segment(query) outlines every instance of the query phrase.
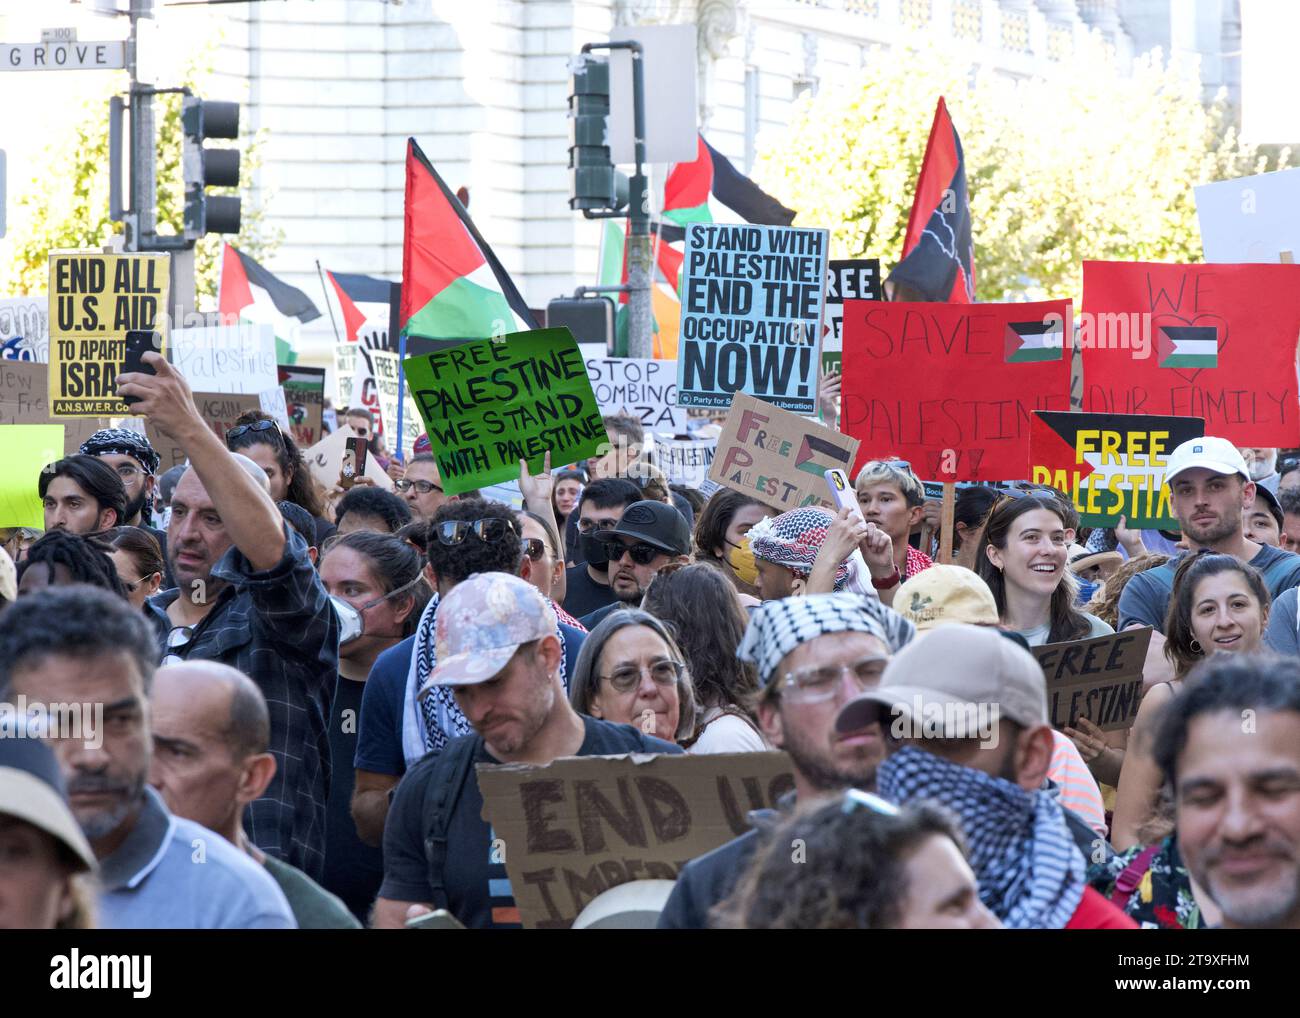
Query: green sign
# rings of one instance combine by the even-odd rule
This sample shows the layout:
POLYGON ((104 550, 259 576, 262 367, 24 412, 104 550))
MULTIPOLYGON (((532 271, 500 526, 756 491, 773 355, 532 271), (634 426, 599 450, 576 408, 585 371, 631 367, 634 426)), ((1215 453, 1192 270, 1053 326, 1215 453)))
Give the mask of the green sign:
POLYGON ((550 450, 553 467, 594 456, 608 440, 583 357, 569 329, 561 328, 514 333, 497 339, 474 341, 404 360, 405 377, 428 434, 448 496, 520 477, 520 460, 526 460, 532 473, 542 471, 544 453, 550 450))

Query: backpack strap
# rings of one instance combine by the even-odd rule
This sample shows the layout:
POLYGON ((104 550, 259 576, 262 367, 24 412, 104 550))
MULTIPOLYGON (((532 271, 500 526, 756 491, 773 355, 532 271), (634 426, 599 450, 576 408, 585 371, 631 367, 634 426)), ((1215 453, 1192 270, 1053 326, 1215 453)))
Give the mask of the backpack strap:
POLYGON ((444 748, 428 782, 424 806, 425 828, 425 848, 430 885, 432 890, 431 903, 435 909, 445 909, 449 907, 445 884, 445 869, 449 820, 455 808, 482 740, 477 734, 453 740, 444 748))
POLYGON ((1161 842, 1147 846, 1132 859, 1118 876, 1110 898, 1111 902, 1123 910, 1140 884, 1143 878, 1150 868, 1152 861, 1162 847, 1161 842))

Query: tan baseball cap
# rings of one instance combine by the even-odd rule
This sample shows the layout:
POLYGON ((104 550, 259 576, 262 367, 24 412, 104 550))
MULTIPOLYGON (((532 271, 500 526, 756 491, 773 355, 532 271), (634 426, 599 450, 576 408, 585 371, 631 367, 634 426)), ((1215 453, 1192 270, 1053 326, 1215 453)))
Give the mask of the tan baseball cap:
POLYGON ((836 719, 836 730, 843 732, 856 731, 877 720, 887 725, 889 717, 942 718, 941 738, 973 738, 974 732, 959 730, 963 719, 971 717, 966 705, 985 705, 994 718, 1005 717, 1025 727, 1049 723, 1046 683, 1041 666, 1030 653, 995 628, 958 623, 941 626, 902 649, 888 664, 878 686, 847 702, 836 719))
POLYGON ((987 585, 976 573, 965 567, 947 564, 935 564, 921 571, 904 582, 896 592, 892 607, 915 624, 918 631, 923 632, 948 623, 997 626, 999 619, 995 599, 987 585))

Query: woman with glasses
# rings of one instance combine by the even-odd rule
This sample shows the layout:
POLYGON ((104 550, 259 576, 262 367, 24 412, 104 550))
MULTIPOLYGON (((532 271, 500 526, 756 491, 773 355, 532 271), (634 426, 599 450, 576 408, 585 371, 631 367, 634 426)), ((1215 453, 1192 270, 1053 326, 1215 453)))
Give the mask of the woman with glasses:
POLYGON ((1076 579, 1066 566, 1074 531, 1073 520, 1054 493, 1038 490, 1002 496, 990 512, 976 557, 977 572, 993 593, 1002 626, 1019 633, 1032 647, 1111 634, 1115 630, 1102 620, 1075 607, 1076 579))
POLYGON ((694 536, 696 560, 720 568, 740 594, 746 596, 745 606, 758 605, 758 568, 746 536, 750 528, 763 519, 775 515, 775 511, 754 498, 729 489, 722 489, 710 498, 696 521, 694 536))
POLYGON ((324 516, 325 508, 318 488, 301 452, 291 436, 283 433, 275 419, 260 411, 246 411, 225 434, 227 448, 232 452, 241 452, 264 470, 270 483, 270 493, 273 501, 287 500, 300 506, 312 515, 316 526, 315 540, 308 540, 309 545, 320 547, 335 528, 324 516))
POLYGON ((323 551, 319 569, 320 578, 340 618, 339 671, 328 731, 333 764, 327 813, 324 887, 340 897, 364 923, 382 879, 382 852, 360 841, 350 809, 357 783, 354 767, 364 689, 372 666, 379 655, 411 634, 430 594, 422 577, 423 559, 408 543, 390 535, 361 531, 331 538, 323 551))
POLYGON ((633 725, 645 733, 674 743, 691 739, 696 729, 696 710, 691 680, 682 654, 667 628, 659 619, 640 609, 619 609, 610 614, 589 633, 581 649, 570 686, 570 701, 576 712, 610 722, 633 725))
POLYGON ((144 610, 146 600, 160 589, 166 569, 161 550, 152 535, 137 527, 127 526, 117 528, 106 535, 112 550, 110 554, 120 579, 127 592, 127 598, 136 608, 144 610))

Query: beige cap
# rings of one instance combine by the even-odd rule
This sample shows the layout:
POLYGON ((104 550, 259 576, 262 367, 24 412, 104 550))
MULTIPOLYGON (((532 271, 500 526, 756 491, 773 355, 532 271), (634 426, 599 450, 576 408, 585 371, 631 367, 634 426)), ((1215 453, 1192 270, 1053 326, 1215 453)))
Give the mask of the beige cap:
POLYGON ((975 732, 960 730, 963 720, 972 716, 965 705, 984 705, 995 720, 1003 716, 1025 727, 1049 723, 1045 676, 1034 656, 995 628, 959 624, 944 625, 902 649, 887 665, 878 687, 867 691, 847 703, 838 716, 835 729, 842 732, 858 730, 881 718, 882 712, 891 712, 893 717, 924 715, 924 720, 941 718, 943 738, 973 738, 975 732))
POLYGON ((948 623, 997 626, 999 620, 996 602, 986 583, 974 572, 962 566, 935 564, 906 580, 897 590, 892 607, 923 632, 948 623))
POLYGON ((17 585, 16 568, 13 560, 6 550, 0 547, 0 597, 9 603, 13 603, 17 596, 17 585))

